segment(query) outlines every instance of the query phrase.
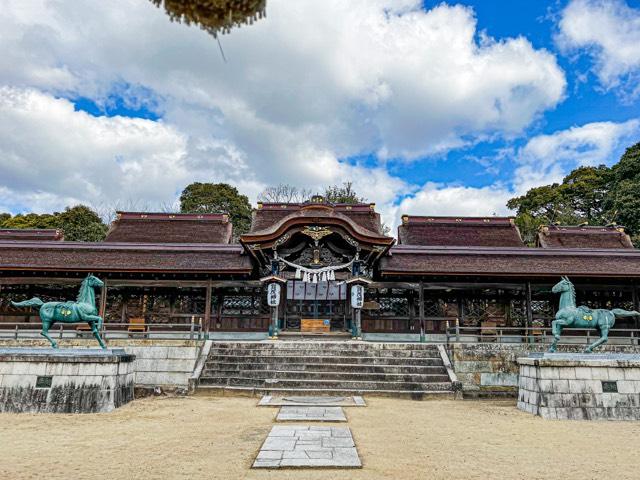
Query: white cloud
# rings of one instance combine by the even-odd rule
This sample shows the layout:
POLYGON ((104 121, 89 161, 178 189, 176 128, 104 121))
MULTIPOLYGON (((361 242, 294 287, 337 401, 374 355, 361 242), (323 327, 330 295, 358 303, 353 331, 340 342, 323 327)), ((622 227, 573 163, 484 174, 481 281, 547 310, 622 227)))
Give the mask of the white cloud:
MULTIPOLYGON (((0 205, 12 211, 19 210, 22 205, 29 205, 33 211, 50 211, 81 202, 102 206, 130 204, 153 208, 172 201, 186 184, 192 181, 230 181, 253 199, 266 185, 247 164, 245 156, 235 147, 214 138, 190 137, 164 122, 122 117, 94 117, 82 111, 76 111, 70 102, 35 90, 1 87, 0 95, 0 205)), ((338 163, 337 169, 332 169, 336 158, 324 152, 312 152, 318 162, 328 165, 329 174, 312 186, 317 188, 337 178, 355 178, 360 192, 388 203, 392 202, 398 192, 406 189, 405 182, 389 176, 382 168, 366 169, 360 166, 338 163)))
POLYGON ((516 169, 514 182, 516 191, 522 193, 535 186, 561 181, 564 176, 571 170, 580 166, 595 166, 601 164, 610 164, 617 159, 617 155, 629 144, 637 142, 640 136, 640 120, 634 119, 620 123, 612 122, 596 122, 574 127, 547 135, 539 135, 532 138, 526 144, 518 153, 517 161, 521 165, 516 169))
POLYGON ((593 69, 603 87, 607 89, 619 88, 626 94, 632 97, 640 94, 638 83, 640 79, 640 9, 630 7, 622 0, 572 0, 561 13, 557 41, 560 47, 568 52, 586 50, 593 58, 595 63, 593 69))
POLYGON ((465 216, 481 216, 504 215, 509 213, 506 204, 508 200, 512 195, 507 187, 496 185, 479 188, 463 186, 446 186, 433 183, 429 183, 413 196, 405 199, 399 204, 399 209, 402 214, 424 215, 465 216))
POLYGON ((633 119, 626 122, 596 122, 574 127, 547 135, 534 136, 520 149, 514 153, 506 151, 499 152, 499 156, 513 155, 517 166, 510 181, 482 187, 428 183, 413 192, 398 204, 383 211, 391 221, 395 228, 402 214, 460 216, 485 216, 514 214, 505 206, 509 199, 526 193, 530 188, 561 181, 572 169, 582 166, 610 165, 616 162, 624 148, 640 139, 640 119, 633 119))
MULTIPOLYGON (((405 195, 411 188, 382 169, 344 164, 340 158, 378 151, 382 157, 412 157, 440 152, 490 136, 514 136, 563 98, 566 80, 552 53, 534 48, 524 37, 495 40, 478 34, 472 9, 442 4, 426 12, 419 0, 290 1, 269 0, 267 18, 220 38, 229 63, 223 63, 214 39, 199 29, 173 23, 147 0, 122 0, 107 2, 16 0, 5 2, 0 13, 1 40, 0 83, 39 101, 41 112, 26 110, 22 115, 22 127, 40 130, 5 139, 5 146, 23 166, 52 174, 57 183, 21 177, 17 167, 10 170, 12 184, 0 182, 18 195, 52 192, 62 201, 69 195, 85 202, 90 195, 142 196, 146 199, 170 201, 181 186, 193 180, 236 180, 253 198, 263 185, 289 181, 308 188, 352 179, 370 198, 390 204, 397 195, 405 195), (85 95, 100 102, 113 90, 124 84, 149 88, 160 98, 164 122, 98 119, 73 111, 71 105, 50 95, 85 95), (83 168, 72 188, 59 172, 63 169, 78 171, 83 168)), ((13 105, 5 116, 11 120, 26 107, 13 105)), ((13 131, 11 123, 0 128, 13 131)))

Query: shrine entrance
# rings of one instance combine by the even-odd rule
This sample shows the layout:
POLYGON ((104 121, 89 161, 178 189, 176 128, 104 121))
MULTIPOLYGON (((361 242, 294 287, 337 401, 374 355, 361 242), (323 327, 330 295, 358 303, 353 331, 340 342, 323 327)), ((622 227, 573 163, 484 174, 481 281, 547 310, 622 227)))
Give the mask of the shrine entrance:
POLYGON ((330 281, 315 283, 310 283, 297 280, 287 280, 285 307, 282 320, 283 331, 298 331, 302 333, 325 333, 347 331, 350 325, 350 311, 347 299, 347 286, 344 282, 330 281))
POLYGON ((352 322, 352 308, 349 300, 354 282, 370 282, 378 261, 394 243, 394 239, 383 235, 379 217, 373 209, 373 205, 335 205, 324 203, 323 198, 315 198, 305 204, 262 204, 255 213, 254 229, 240 237, 240 242, 248 255, 253 256, 263 283, 268 285, 276 283, 282 287, 277 306, 272 304, 272 320, 270 326, 270 333, 281 331, 304 334, 339 334, 355 329, 359 331, 359 321, 352 322), (268 219, 269 227, 255 230, 256 224, 260 226, 260 218, 268 219))

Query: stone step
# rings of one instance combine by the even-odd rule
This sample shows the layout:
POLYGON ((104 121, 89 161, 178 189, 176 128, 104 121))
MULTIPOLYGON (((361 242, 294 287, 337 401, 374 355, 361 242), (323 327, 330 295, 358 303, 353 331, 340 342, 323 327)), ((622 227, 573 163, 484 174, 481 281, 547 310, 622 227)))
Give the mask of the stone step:
POLYGON ((292 390, 299 389, 329 389, 340 390, 349 389, 366 391, 369 390, 387 390, 391 391, 398 390, 406 391, 417 390, 421 391, 436 390, 450 390, 452 387, 450 382, 432 382, 427 383, 411 382, 376 381, 343 380, 309 379, 302 380, 290 379, 282 379, 264 380, 239 376, 237 377, 200 377, 200 386, 234 386, 258 388, 267 388, 271 387, 284 388, 292 390))
POLYGON ((202 374, 201 379, 214 378, 229 378, 241 376, 245 378, 262 379, 284 379, 297 380, 318 379, 329 381, 338 382, 348 380, 355 381, 378 382, 388 382, 429 383, 448 382, 449 378, 446 372, 438 374, 398 374, 376 373, 344 372, 319 372, 278 370, 245 370, 241 371, 233 370, 205 370, 202 374))
POLYGON ((245 363, 254 363, 258 357, 262 363, 278 363, 282 364, 297 363, 323 363, 328 364, 343 363, 350 363, 374 365, 402 365, 425 366, 442 366, 442 361, 440 357, 418 358, 371 357, 324 355, 288 355, 248 356, 228 355, 210 354, 206 363, 226 363, 230 362, 245 363))
POLYGON ((315 348, 309 348, 296 344, 297 346, 293 348, 274 348, 268 349, 246 348, 211 348, 210 355, 221 355, 254 356, 260 357, 271 356, 302 355, 327 356, 333 356, 337 353, 343 356, 356 356, 386 358, 439 358, 439 352, 436 350, 373 350, 360 349, 354 350, 349 349, 339 350, 315 348))
POLYGON ((365 374, 369 373, 408 374, 446 374, 446 368, 442 365, 375 365, 347 363, 318 363, 314 364, 296 363, 287 363, 287 364, 259 362, 248 363, 228 362, 207 362, 205 371, 243 371, 262 370, 269 371, 286 369, 287 371, 306 372, 326 372, 341 371, 356 372, 365 374))
POLYGON ((223 342, 217 341, 212 343, 212 348, 227 349, 232 349, 236 348, 245 349, 264 350, 287 349, 297 348, 316 349, 326 351, 343 351, 350 350, 354 351, 358 350, 363 351, 382 351, 386 350, 403 351, 432 351, 437 352, 438 344, 410 343, 377 343, 357 341, 347 342, 302 341, 298 342, 294 341, 281 342, 277 341, 261 341, 251 342, 235 341, 223 342))
POLYGON ((351 396, 384 397, 403 398, 415 400, 440 399, 454 399, 454 392, 450 390, 410 390, 406 391, 396 390, 386 390, 382 389, 374 390, 344 389, 339 390, 333 389, 317 388, 295 389, 268 387, 264 388, 206 385, 198 388, 195 395, 252 396, 274 395, 283 396, 351 396))
POLYGON ((212 352, 219 352, 230 351, 260 354, 268 354, 268 352, 295 351, 315 352, 332 353, 339 352, 344 355, 360 354, 365 353, 372 355, 405 356, 438 356, 438 348, 434 346, 430 346, 421 348, 378 348, 376 344, 363 345, 361 344, 338 344, 295 342, 288 342, 286 343, 268 344, 263 345, 259 344, 248 344, 250 345, 236 344, 226 345, 213 344, 211 348, 212 352))

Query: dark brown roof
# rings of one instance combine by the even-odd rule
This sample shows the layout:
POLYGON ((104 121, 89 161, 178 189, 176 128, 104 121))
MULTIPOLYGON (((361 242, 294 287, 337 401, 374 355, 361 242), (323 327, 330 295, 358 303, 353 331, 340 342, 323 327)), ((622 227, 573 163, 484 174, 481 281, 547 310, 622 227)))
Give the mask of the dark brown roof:
POLYGON ((408 245, 437 246, 475 246, 498 247, 525 247, 520 234, 512 218, 498 217, 443 217, 413 216, 403 215, 402 223, 398 228, 398 234, 399 244, 408 245))
POLYGON ((168 213, 117 212, 117 219, 113 222, 105 240, 107 242, 161 243, 202 243, 225 244, 230 242, 232 231, 232 227, 227 214, 190 214, 168 213))
POLYGON ((158 272, 247 273, 252 271, 251 260, 243 254, 241 245, 211 244, 159 244, 64 242, 34 242, 0 241, 0 270, 36 270, 114 272, 158 272))
POLYGON ((473 247, 435 247, 399 245, 391 248, 388 256, 381 259, 380 268, 382 276, 399 275, 438 275, 511 276, 536 277, 568 275, 590 277, 640 277, 640 251, 628 249, 611 250, 595 249, 556 249, 473 247))
POLYGON ((337 226, 345 230, 363 245, 370 245, 391 246, 395 240, 376 231, 369 230, 358 223, 342 211, 331 206, 320 204, 309 204, 299 208, 289 210, 288 215, 284 216, 274 223, 261 230, 252 230, 248 233, 241 236, 241 243, 246 244, 258 243, 268 245, 291 229, 300 229, 310 225, 332 225, 337 226))
POLYGON ((258 203, 258 208, 253 210, 252 217, 252 224, 250 233, 265 230, 272 226, 291 214, 310 207, 322 207, 326 208, 350 218, 353 222, 367 230, 379 234, 383 233, 380 216, 375 210, 375 204, 335 204, 304 202, 306 203, 258 203))
POLYGON ((64 236, 62 230, 56 229, 0 229, 0 240, 23 240, 46 241, 62 241, 64 236))
POLYGON ((630 238, 624 231, 624 227, 606 226, 542 226, 539 231, 536 240, 536 246, 543 248, 587 248, 610 249, 629 249, 634 248, 630 238))

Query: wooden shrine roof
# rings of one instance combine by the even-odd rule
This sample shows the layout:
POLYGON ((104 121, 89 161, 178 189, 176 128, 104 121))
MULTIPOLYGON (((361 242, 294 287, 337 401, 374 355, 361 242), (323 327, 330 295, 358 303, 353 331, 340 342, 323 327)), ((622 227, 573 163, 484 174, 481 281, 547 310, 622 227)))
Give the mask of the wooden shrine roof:
POLYGON ((617 226, 553 226, 542 226, 537 235, 536 242, 536 246, 543 248, 587 248, 610 249, 630 249, 634 248, 630 238, 625 232, 623 227, 617 226))
POLYGON ((402 219, 402 223, 398 228, 398 236, 399 244, 406 245, 435 246, 495 247, 526 247, 512 218, 504 217, 460 217, 414 216, 404 215, 402 219))
POLYGON ((640 250, 630 249, 590 249, 498 247, 418 246, 399 245, 391 248, 388 255, 380 260, 379 268, 382 276, 431 275, 469 275, 489 277, 512 276, 533 277, 556 276, 563 275, 589 277, 640 277, 640 250))
POLYGON ((63 231, 58 229, 0 229, 0 240, 16 240, 53 241, 60 241, 64 239, 63 231))
POLYGON ((191 272, 214 273, 251 273, 252 268, 251 260, 243 254, 241 245, 215 244, 176 244, 124 243, 105 242, 101 243, 77 242, 38 242, 0 241, 0 270, 68 271, 151 272, 163 272, 174 273, 191 272))
POLYGON ((253 210, 252 217, 252 225, 249 233, 259 232, 268 229, 288 216, 309 208, 318 207, 322 207, 343 215, 349 218, 352 222, 369 231, 382 236, 383 230, 380 215, 375 210, 375 204, 371 203, 351 204, 336 204, 304 202, 306 203, 259 203, 258 208, 253 210))
POLYGON ((112 224, 104 242, 162 243, 196 243, 229 244, 232 234, 232 225, 227 214, 190 214, 168 213, 118 212, 116 220, 112 224))
POLYGON ((252 229, 246 234, 241 236, 241 242, 245 244, 259 242, 269 242, 275 240, 291 228, 309 225, 334 225, 342 227, 360 242, 375 245, 390 245, 394 243, 394 238, 383 235, 379 214, 373 210, 373 205, 366 204, 346 205, 338 205, 311 203, 304 204, 262 204, 261 208, 254 210, 252 229), (265 226, 261 229, 256 228, 261 225, 265 226))

